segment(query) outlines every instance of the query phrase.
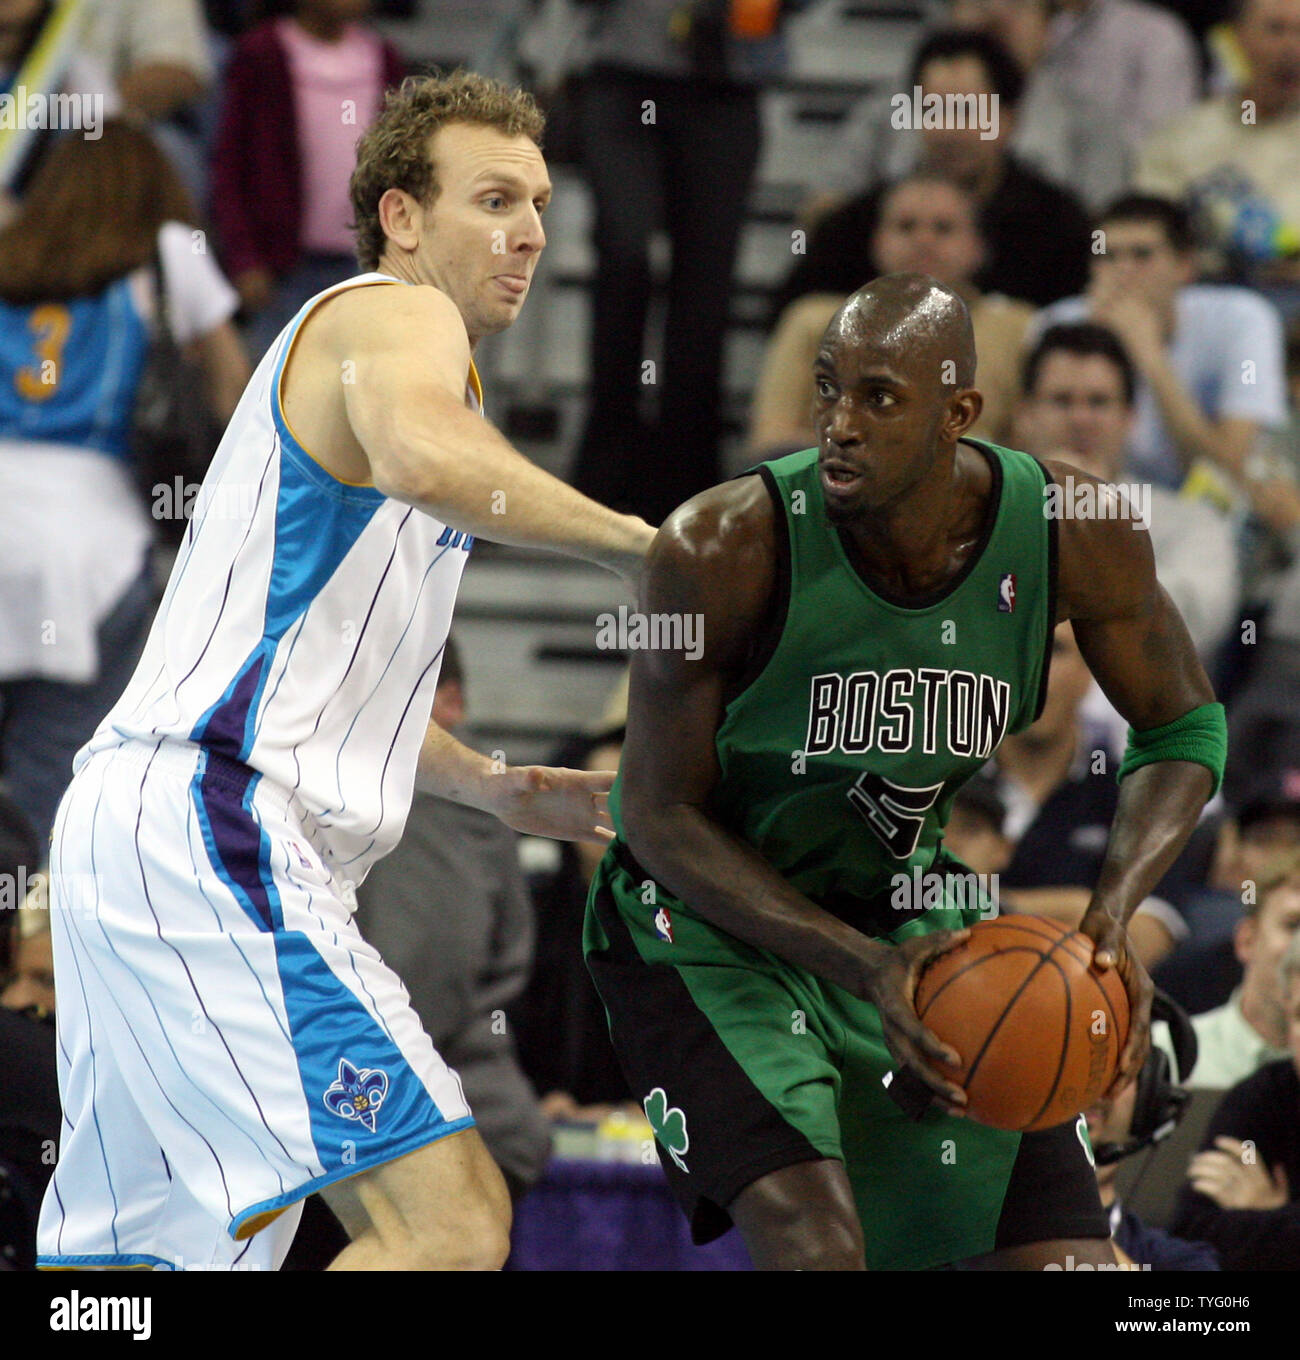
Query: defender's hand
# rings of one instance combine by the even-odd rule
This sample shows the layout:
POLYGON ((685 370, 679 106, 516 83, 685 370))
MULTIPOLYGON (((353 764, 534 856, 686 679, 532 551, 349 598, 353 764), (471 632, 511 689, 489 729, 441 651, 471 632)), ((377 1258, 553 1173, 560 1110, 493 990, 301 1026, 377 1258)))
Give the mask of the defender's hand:
POLYGON ((1113 1099, 1140 1073, 1150 1049, 1150 1015, 1154 986, 1147 971, 1135 954, 1123 924, 1103 912, 1089 912, 1081 922, 1078 930, 1094 942, 1092 966, 1102 972, 1115 968, 1127 992, 1130 1010, 1130 1025, 1128 1039, 1120 1058, 1115 1077, 1102 1098, 1113 1099))
POLYGON ((865 995, 880 1011, 885 1042, 897 1063, 917 1074, 932 1091, 939 1106, 948 1114, 963 1115, 967 1094, 950 1079, 937 1072, 932 1064, 959 1066, 960 1056, 921 1024, 915 1009, 915 992, 921 974, 928 962, 969 939, 969 928, 954 931, 944 930, 912 938, 897 946, 882 946, 869 967, 865 995))
POLYGON ((613 839, 613 829, 608 810, 608 794, 616 776, 614 771, 588 771, 536 766, 513 766, 489 778, 493 796, 491 811, 501 820, 520 833, 570 841, 606 844, 613 839))

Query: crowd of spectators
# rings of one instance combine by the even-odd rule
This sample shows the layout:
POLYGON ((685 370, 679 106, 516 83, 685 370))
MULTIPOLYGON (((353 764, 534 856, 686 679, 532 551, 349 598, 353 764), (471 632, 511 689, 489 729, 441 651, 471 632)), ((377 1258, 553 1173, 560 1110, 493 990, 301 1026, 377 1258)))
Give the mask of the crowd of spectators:
MULTIPOLYGON (((1138 492, 1159 571, 1230 716, 1229 774, 1181 857, 1133 921, 1133 939, 1162 987, 1191 1014, 1200 1049, 1191 1084, 1227 1093, 1188 1174, 1175 1228, 1231 1266, 1300 1266, 1300 867, 1300 6, 1300 0, 1235 0, 1187 11, 1137 0, 957 0, 936 6, 904 69, 862 91, 809 187, 800 220, 808 238, 771 294, 765 357, 752 376, 746 445, 755 460, 813 444, 811 367, 825 326, 847 295, 880 272, 924 271, 959 291, 972 311, 985 411, 973 433, 1138 492), (918 93, 995 112, 991 124, 899 126, 894 95, 918 93)), ((212 412, 228 417, 250 370, 306 298, 352 272, 347 187, 354 141, 410 60, 375 29, 368 0, 220 3, 195 0, 87 0, 80 34, 68 38, 53 0, 0 0, 0 85, 100 95, 101 137, 35 131, 0 145, 0 768, 8 816, 43 844, 73 754, 121 688, 151 617, 150 520, 128 468, 133 405, 162 305, 173 338, 200 367, 212 412)), ((593 9, 579 120, 595 214, 589 399, 571 470, 583 491, 656 519, 722 474, 724 350, 746 203, 761 158, 763 93, 787 61, 782 26, 805 5, 773 6, 773 26, 751 35, 677 26, 670 0, 612 0, 593 9), (662 228, 671 244, 662 374, 648 385, 642 372, 655 288, 650 237, 662 228)), ((518 1192, 541 1174, 548 1117, 578 1118, 627 1100, 578 951, 589 850, 565 848, 558 871, 525 885, 504 836, 449 805, 417 800, 404 850, 376 872, 358 919, 405 979, 429 1030, 486 1111, 497 1097, 508 1116, 490 1134, 518 1192), (476 852, 455 865, 437 861, 451 838, 476 852), (463 918, 435 920, 442 895, 463 918), (438 970, 419 962, 437 940, 438 970)), ((949 848, 1005 886, 1004 908, 1079 919, 1103 854, 1124 730, 1063 624, 1056 636, 1047 705, 1037 726, 1009 740, 954 806, 949 848)), ((54 998, 39 992, 40 929, 27 923, 10 944, 4 1008, 48 1014, 54 998)), ((617 715, 561 753, 569 763, 613 764, 621 737, 617 715)), ((461 691, 438 694, 455 723, 461 691)))

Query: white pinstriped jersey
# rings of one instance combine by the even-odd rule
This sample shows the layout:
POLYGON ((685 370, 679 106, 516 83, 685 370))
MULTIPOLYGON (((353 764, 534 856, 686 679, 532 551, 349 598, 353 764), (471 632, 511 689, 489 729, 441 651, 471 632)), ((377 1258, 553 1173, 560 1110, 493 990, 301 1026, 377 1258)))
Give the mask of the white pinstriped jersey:
MULTIPOLYGON (((301 323, 316 304, 344 288, 399 282, 372 272, 325 290, 306 303, 259 365, 235 410, 195 504, 190 524, 141 660, 127 689, 73 764, 79 770, 91 754, 129 739, 199 743, 249 767, 294 796, 304 813, 303 826, 333 873, 356 884, 398 842, 409 810, 418 755, 426 731, 457 590, 472 538, 368 486, 343 484, 319 465, 293 436, 280 405, 281 372, 301 323)), ((481 410, 481 389, 471 364, 466 401, 481 410)))

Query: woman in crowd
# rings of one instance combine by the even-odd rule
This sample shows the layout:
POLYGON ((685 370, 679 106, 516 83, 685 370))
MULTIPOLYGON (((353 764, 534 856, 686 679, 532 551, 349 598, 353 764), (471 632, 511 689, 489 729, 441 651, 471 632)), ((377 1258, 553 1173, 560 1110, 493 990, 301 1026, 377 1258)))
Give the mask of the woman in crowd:
MULTIPOLYGON (((126 684, 147 631, 154 602, 149 558, 154 528, 134 484, 129 456, 136 398, 149 354, 160 270, 169 329, 178 346, 200 366, 213 415, 228 418, 249 375, 247 362, 231 322, 238 298, 212 261, 175 172, 145 132, 110 119, 96 141, 69 134, 44 159, 14 218, 0 232, 0 775, 44 844, 74 755, 126 684)), ((160 502, 168 513, 183 513, 173 496, 160 502)))

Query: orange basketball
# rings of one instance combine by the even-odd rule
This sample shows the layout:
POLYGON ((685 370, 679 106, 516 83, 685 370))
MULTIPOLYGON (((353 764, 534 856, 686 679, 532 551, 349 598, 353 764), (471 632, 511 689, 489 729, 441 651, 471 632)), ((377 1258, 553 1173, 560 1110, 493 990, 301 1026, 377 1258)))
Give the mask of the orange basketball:
POLYGON ((1041 1130, 1065 1122, 1093 1103, 1108 1088, 1127 1038, 1130 1018, 1127 992, 1114 968, 1102 974, 1091 967, 1093 941, 1048 919, 1031 915, 1016 915, 975 923, 968 940, 926 966, 915 994, 916 1011, 923 1024, 959 1054, 963 1065, 953 1079, 967 1092, 969 1116, 994 1127, 1019 1131, 1041 1130))

